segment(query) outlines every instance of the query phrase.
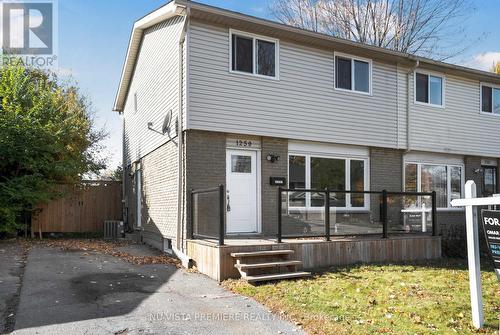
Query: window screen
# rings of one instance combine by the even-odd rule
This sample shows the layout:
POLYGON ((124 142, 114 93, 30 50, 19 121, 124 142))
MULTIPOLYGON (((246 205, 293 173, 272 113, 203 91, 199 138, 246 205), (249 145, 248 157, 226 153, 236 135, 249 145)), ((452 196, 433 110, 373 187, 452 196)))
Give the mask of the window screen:
POLYGON ((416 73, 416 101, 420 102, 427 103, 429 102, 429 98, 428 93, 429 93, 428 80, 428 75, 423 74, 419 73, 416 73))
POLYGON ((232 70, 250 73, 253 73, 253 39, 239 36, 237 35, 233 35, 232 46, 232 70))
POLYGON ((351 90, 352 86, 351 65, 351 60, 346 58, 336 57, 336 69, 335 67, 336 73, 336 87, 339 88, 351 90))
POLYGON ((482 86, 482 111, 484 112, 491 113, 492 111, 492 88, 487 86, 482 86))

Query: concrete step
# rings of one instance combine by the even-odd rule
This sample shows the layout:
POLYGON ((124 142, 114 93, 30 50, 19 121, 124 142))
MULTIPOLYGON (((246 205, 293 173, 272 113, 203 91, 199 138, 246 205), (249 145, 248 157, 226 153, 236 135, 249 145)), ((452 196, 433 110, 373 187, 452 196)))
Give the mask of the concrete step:
POLYGON ((307 277, 311 276, 311 272, 288 272, 290 273, 270 274, 262 275, 246 276, 241 278, 249 282, 254 283, 252 282, 269 281, 278 280, 289 279, 307 277))
POLYGON ((231 253, 230 255, 235 258, 252 257, 272 256, 281 255, 289 255, 294 253, 294 251, 292 250, 268 250, 270 251, 265 251, 247 252, 243 252, 231 253))
POLYGON ((302 262, 297 260, 290 260, 292 261, 287 261, 267 262, 263 263, 247 264, 235 264, 235 267, 239 269, 251 269, 266 268, 279 267, 290 266, 294 266, 302 264, 302 262))

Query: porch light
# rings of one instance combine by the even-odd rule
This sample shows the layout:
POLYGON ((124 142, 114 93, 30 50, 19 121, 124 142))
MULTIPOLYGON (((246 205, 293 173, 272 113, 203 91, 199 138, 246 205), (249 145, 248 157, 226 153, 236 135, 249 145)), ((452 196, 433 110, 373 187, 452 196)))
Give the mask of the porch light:
POLYGON ((280 157, 279 155, 269 154, 268 154, 266 158, 266 160, 272 163, 277 162, 275 161, 279 161, 280 157))

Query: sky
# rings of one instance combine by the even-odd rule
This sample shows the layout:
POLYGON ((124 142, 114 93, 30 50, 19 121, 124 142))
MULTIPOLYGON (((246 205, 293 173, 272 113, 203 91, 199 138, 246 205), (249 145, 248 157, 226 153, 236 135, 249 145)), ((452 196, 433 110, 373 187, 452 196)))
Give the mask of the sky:
MULTIPOLYGON (((84 94, 88 96, 93 103, 97 127, 106 129, 109 135, 104 142, 105 149, 102 154, 108 159, 108 167, 111 171, 121 164, 122 137, 121 120, 117 112, 112 111, 113 104, 117 89, 133 23, 138 19, 169 1, 167 0, 58 0, 59 37, 59 73, 77 83, 84 94)), ((454 63, 485 70, 490 67, 494 60, 500 61, 500 0, 475 0, 476 10, 468 17, 467 35, 469 47, 462 55, 451 60, 454 63)), ((269 12, 267 0, 201 0, 200 2, 264 18, 272 18, 269 12)))

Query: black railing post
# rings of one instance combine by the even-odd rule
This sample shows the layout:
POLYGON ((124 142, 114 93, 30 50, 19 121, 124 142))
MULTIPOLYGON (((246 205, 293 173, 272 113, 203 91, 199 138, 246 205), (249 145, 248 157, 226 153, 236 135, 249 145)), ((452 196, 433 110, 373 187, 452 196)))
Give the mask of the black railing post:
POLYGON ((192 188, 190 191, 190 224, 189 239, 193 239, 194 237, 194 193, 192 188))
POLYGON ((437 203, 437 196, 436 191, 432 191, 432 212, 431 216, 432 224, 432 235, 437 237, 438 233, 437 213, 437 211, 436 213, 437 203))
POLYGON ((330 241, 330 193, 328 189, 326 187, 325 192, 325 239, 326 241, 330 241))
POLYGON ((282 187, 280 186, 278 187, 277 204, 277 243, 281 243, 282 241, 282 187))
POLYGON ((383 226, 383 238, 388 238, 388 207, 387 190, 383 190, 382 193, 382 206, 381 210, 382 212, 381 214, 383 226))
POLYGON ((220 246, 224 245, 225 229, 225 198, 224 185, 220 184, 219 187, 219 244, 220 246))

